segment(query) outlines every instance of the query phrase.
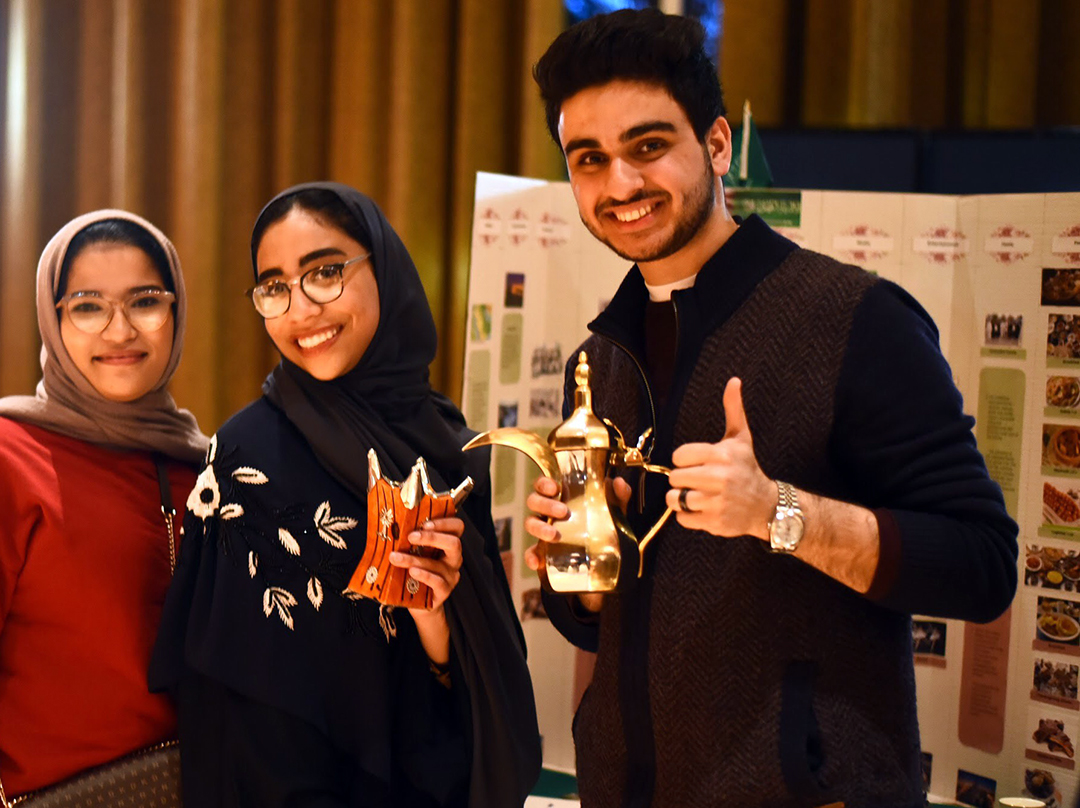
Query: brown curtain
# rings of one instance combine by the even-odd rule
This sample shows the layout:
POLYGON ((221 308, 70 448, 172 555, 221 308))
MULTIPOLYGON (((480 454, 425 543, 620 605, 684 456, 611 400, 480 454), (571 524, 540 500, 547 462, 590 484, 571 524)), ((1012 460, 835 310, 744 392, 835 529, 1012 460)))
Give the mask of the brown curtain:
POLYGON ((741 119, 742 100, 749 98, 759 127, 907 127, 973 129, 1008 129, 1080 124, 1080 4, 1074 0, 725 0, 721 71, 733 123, 741 119))
POLYGON ((255 396, 276 355, 243 291, 250 285, 248 232, 260 205, 281 188, 299 181, 330 178, 354 185, 375 197, 403 237, 423 276, 440 332, 441 350, 432 375, 436 385, 457 399, 460 389, 474 177, 478 170, 551 178, 563 176, 560 155, 548 138, 529 70, 565 21, 559 0, 9 0, 0 0, 0 123, 4 131, 0 193, 0 394, 30 393, 40 374, 32 281, 38 255, 51 234, 70 217, 94 207, 115 206, 139 212, 163 228, 175 241, 183 263, 191 300, 187 345, 172 391, 209 432, 255 396))

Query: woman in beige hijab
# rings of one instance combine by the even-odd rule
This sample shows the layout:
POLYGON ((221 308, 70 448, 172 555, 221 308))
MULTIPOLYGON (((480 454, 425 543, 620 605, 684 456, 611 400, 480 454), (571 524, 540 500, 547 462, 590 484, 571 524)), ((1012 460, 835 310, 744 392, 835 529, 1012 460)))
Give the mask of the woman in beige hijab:
POLYGON ((190 412, 178 409, 166 389, 180 359, 186 302, 179 262, 173 245, 155 226, 129 212, 105 210, 80 216, 63 227, 46 246, 37 269, 37 316, 42 342, 42 378, 35 395, 0 398, 0 777, 9 799, 175 735, 175 716, 169 700, 147 692, 145 673, 177 547, 184 504, 207 443, 190 412))

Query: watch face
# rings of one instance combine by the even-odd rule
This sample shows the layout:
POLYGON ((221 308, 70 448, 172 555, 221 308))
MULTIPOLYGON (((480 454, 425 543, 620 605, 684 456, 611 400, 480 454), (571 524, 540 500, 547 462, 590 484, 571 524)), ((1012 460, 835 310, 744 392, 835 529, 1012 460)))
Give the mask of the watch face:
POLYGON ((770 543, 773 548, 791 551, 795 549, 802 537, 804 527, 802 518, 796 514, 788 511, 778 513, 772 523, 770 534, 770 543))

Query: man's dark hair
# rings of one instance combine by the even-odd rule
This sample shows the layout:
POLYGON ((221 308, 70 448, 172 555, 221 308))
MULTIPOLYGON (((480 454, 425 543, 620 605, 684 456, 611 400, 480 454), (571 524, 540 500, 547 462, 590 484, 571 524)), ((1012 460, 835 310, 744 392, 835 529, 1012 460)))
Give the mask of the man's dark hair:
POLYGON ((684 110, 699 141, 703 141, 714 121, 726 112, 716 68, 703 49, 705 32, 698 21, 685 17, 670 15, 651 8, 640 10, 622 10, 592 17, 573 26, 558 36, 534 67, 533 73, 545 105, 547 125, 554 140, 559 146, 558 124, 562 103, 579 91, 615 80, 640 81, 662 86, 684 110))

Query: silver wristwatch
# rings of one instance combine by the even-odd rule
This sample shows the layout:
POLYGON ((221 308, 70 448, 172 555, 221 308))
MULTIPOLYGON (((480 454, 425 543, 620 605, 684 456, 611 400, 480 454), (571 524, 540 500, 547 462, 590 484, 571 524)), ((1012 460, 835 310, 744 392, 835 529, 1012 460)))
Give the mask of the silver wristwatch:
POLYGON ((795 489, 788 483, 776 481, 778 489, 778 501, 775 514, 768 526, 770 548, 773 552, 792 553, 796 550, 804 534, 805 524, 803 513, 799 506, 795 489))

